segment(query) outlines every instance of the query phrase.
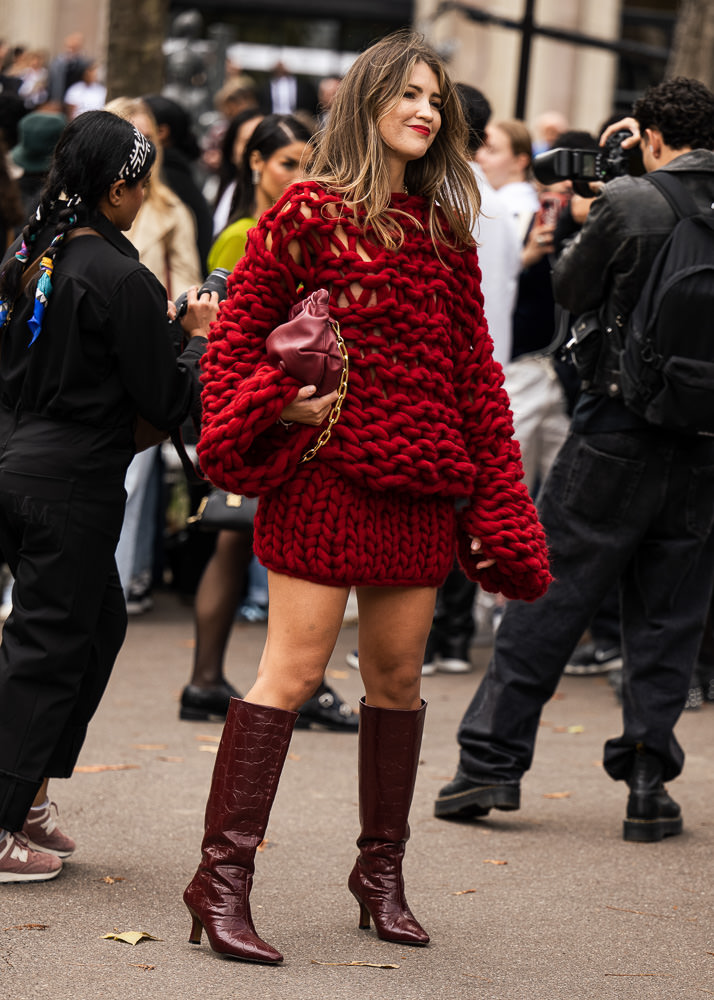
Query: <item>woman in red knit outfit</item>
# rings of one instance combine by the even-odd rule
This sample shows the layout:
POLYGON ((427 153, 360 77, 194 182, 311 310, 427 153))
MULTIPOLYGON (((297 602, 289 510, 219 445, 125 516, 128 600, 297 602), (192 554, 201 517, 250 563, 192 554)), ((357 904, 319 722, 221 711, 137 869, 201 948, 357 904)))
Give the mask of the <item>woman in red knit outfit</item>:
POLYGON ((283 956, 255 933, 248 902, 256 849, 263 837, 299 706, 317 689, 337 639, 350 587, 356 587, 359 609, 359 664, 366 692, 360 707, 359 759, 360 851, 347 885, 360 906, 360 927, 374 923, 381 939, 422 946, 430 940, 406 904, 401 871, 425 712, 420 693, 421 667, 438 587, 447 577, 456 550, 466 573, 488 590, 532 601, 544 592, 550 579, 544 537, 526 489, 506 397, 483 316, 476 251, 470 234, 480 198, 466 155, 466 128, 459 101, 439 59, 417 36, 398 32, 360 54, 340 86, 327 126, 315 146, 307 180, 293 185, 250 233, 245 255, 235 269, 205 357, 200 462, 209 479, 227 491, 261 496, 255 524, 255 550, 269 571, 270 605, 267 640, 255 683, 243 700, 232 700, 219 749, 207 809, 201 864, 183 897, 193 918, 192 942, 199 943, 203 926, 214 951, 253 961, 279 962, 283 956), (339 322, 349 353, 349 384, 342 412, 329 440, 310 461, 301 463, 338 396, 315 397, 315 386, 301 386, 266 360, 265 338, 304 294, 328 288, 331 316, 339 322))

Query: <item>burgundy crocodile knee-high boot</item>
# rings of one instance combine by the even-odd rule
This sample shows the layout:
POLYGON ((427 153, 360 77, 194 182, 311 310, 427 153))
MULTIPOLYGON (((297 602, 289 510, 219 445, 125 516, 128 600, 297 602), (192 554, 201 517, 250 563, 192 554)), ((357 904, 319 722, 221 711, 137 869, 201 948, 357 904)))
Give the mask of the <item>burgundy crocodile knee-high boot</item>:
POLYGON ((404 944, 426 945, 430 938, 411 913, 405 898, 402 863, 409 832, 408 817, 416 779, 426 706, 425 702, 418 710, 394 710, 368 706, 363 698, 360 704, 359 744, 359 793, 361 832, 357 842, 360 852, 348 881, 348 887, 360 905, 360 928, 368 929, 372 918, 380 938, 404 944))
POLYGON ((254 962, 279 963, 283 956, 258 936, 253 925, 249 903, 256 849, 263 839, 297 715, 293 712, 260 705, 232 697, 217 755, 206 812, 201 864, 183 896, 193 920, 190 942, 199 945, 204 927, 212 949, 218 953, 254 962))

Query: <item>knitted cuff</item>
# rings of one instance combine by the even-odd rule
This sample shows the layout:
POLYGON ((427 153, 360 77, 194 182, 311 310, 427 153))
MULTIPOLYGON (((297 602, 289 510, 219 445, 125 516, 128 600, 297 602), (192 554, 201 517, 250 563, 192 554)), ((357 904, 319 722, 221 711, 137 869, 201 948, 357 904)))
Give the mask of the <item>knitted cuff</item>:
POLYGON ((462 512, 459 517, 458 548, 459 561, 468 578, 477 582, 485 591, 502 594, 509 599, 535 600, 545 593, 552 578, 549 570, 546 538, 529 495, 522 484, 516 484, 509 498, 499 497, 499 506, 487 508, 475 505, 462 512), (478 537, 482 543, 482 549, 474 555, 470 550, 471 537, 478 537), (486 559, 494 559, 496 564, 486 570, 476 570, 476 564, 486 559))

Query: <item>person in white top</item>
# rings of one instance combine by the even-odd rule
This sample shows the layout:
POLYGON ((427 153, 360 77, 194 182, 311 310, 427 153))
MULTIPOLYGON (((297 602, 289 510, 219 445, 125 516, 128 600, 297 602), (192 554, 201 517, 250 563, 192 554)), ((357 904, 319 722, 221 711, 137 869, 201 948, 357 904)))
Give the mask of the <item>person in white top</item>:
POLYGON ((98 64, 93 61, 86 64, 81 80, 71 85, 64 95, 67 117, 71 120, 86 111, 103 109, 106 99, 106 87, 98 81, 98 64))

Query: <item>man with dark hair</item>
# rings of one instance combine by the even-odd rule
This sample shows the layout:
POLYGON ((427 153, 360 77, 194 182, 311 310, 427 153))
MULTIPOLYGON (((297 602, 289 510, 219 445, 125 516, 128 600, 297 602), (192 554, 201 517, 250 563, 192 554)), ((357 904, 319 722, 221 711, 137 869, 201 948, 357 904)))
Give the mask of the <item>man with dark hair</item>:
MULTIPOLYGON (((684 705, 710 599, 714 574, 714 440, 711 436, 688 434, 656 426, 626 407, 620 395, 618 353, 612 346, 615 326, 624 329, 659 251, 679 219, 659 186, 645 178, 624 177, 608 182, 593 203, 583 229, 556 263, 553 277, 556 301, 576 315, 596 311, 602 319, 591 377, 576 406, 571 433, 559 453, 540 497, 539 513, 548 537, 554 583, 539 602, 509 604, 496 638, 493 659, 459 727, 460 761, 455 779, 440 791, 435 807, 437 817, 485 817, 491 808, 519 809, 521 776, 530 767, 541 709, 554 692, 569 655, 609 587, 619 580, 624 661, 623 734, 605 743, 604 767, 614 780, 624 780, 630 788, 624 830, 625 840, 656 841, 682 831, 681 811, 662 785, 680 774, 685 756, 672 731, 684 705)), ((712 213, 714 191, 714 94, 696 80, 675 78, 650 89, 634 107, 634 119, 627 120, 641 146, 645 169, 673 174, 703 213, 712 213)))

